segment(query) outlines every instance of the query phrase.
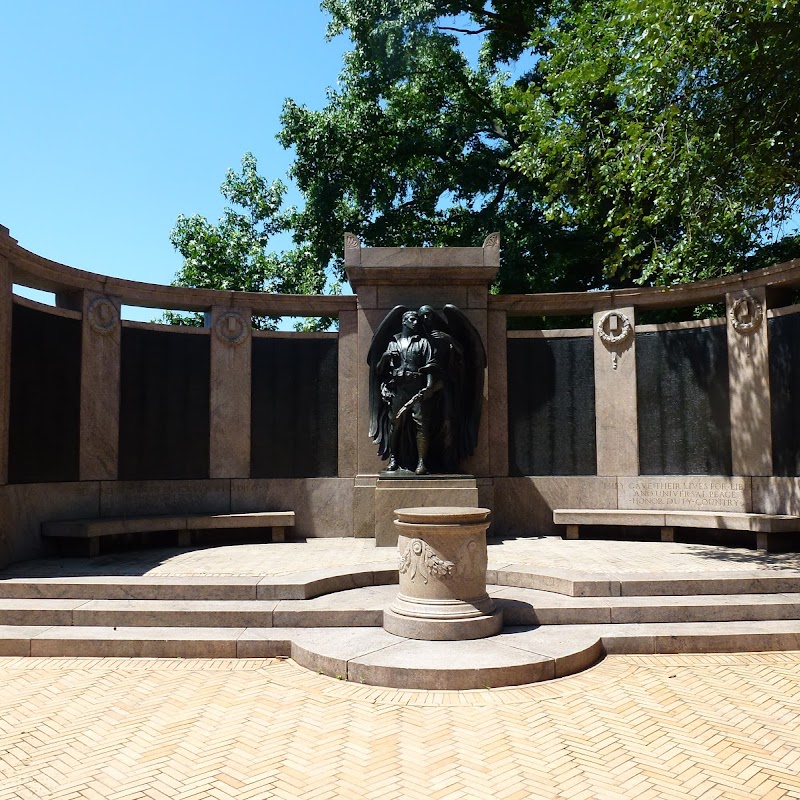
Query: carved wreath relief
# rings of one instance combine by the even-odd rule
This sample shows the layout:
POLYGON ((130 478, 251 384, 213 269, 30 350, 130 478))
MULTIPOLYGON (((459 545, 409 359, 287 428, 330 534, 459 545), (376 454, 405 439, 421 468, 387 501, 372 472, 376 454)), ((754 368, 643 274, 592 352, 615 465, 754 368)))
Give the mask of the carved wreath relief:
POLYGON ((602 341, 607 344, 614 345, 622 342, 630 335, 632 327, 630 321, 626 315, 618 311, 608 311, 601 316, 598 322, 597 329, 597 334, 602 341))
POLYGON ((749 295, 743 295, 732 302, 729 312, 729 316, 732 326, 737 333, 744 335, 748 335, 753 333, 761 326, 763 319, 763 310, 760 302, 755 298, 749 295))
POLYGON ((101 296, 94 299, 89 305, 87 311, 88 321, 91 328, 98 333, 103 334, 109 333, 115 329, 119 321, 119 315, 115 306, 108 297, 101 296))
MULTIPOLYGON (((597 328, 597 335, 607 347, 612 347, 623 342, 631 335, 632 327, 630 320, 626 315, 619 311, 611 310, 603 314, 598 321, 597 328)), ((618 357, 616 352, 612 352, 612 368, 616 370, 618 365, 618 357)))
POLYGON ((409 571, 412 582, 419 573, 426 585, 430 575, 441 577, 451 575, 456 566, 455 562, 442 559, 436 553, 427 543, 419 539, 412 539, 404 552, 400 556, 399 571, 402 575, 409 571))
POLYGON ((226 344, 234 346, 240 344, 247 338, 248 332, 248 327, 243 317, 239 312, 231 310, 225 312, 219 316, 214 327, 214 331, 218 338, 226 344))
POLYGON ((451 560, 443 559, 426 541, 416 538, 410 541, 403 553, 399 555, 399 570, 401 574, 409 573, 410 580, 414 581, 418 574, 426 585, 430 576, 445 578, 449 576, 464 574, 468 569, 474 553, 479 551, 478 543, 473 539, 466 542, 460 547, 455 557, 451 560))

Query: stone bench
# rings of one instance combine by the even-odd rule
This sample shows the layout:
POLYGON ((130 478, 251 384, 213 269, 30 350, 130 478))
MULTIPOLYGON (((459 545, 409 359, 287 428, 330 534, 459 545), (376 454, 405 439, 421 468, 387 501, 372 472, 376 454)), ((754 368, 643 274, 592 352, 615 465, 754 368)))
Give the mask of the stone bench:
POLYGON ((553 520, 555 524, 566 525, 566 539, 579 539, 579 525, 653 526, 661 528, 661 541, 674 542, 674 529, 680 527, 755 532, 757 549, 766 551, 770 549, 770 536, 796 533, 800 532, 800 517, 789 515, 779 515, 742 512, 708 511, 684 511, 604 509, 553 509, 553 520))
POLYGON ((185 548, 191 545, 193 531, 271 527, 272 542, 285 542, 285 528, 295 526, 295 513, 290 511, 229 514, 207 514, 116 517, 42 522, 42 536, 48 538, 73 539, 87 540, 89 544, 89 557, 99 555, 99 542, 101 537, 125 534, 176 531, 178 535, 178 545, 185 548))

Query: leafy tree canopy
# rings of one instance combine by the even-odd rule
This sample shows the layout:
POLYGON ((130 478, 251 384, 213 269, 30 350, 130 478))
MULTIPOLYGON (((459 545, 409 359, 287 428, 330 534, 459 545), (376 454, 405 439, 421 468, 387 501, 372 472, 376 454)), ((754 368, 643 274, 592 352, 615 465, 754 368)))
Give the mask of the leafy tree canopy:
MULTIPOLYGON (((631 275, 645 282, 662 283, 695 280, 741 269, 758 259, 758 248, 771 245, 776 230, 797 210, 800 185, 800 96, 797 92, 800 70, 794 54, 800 41, 800 22, 796 0, 704 0, 596 0, 564 4, 555 22, 534 33, 530 43, 545 55, 537 64, 537 80, 524 88, 515 86, 510 110, 521 119, 522 141, 510 161, 525 174, 539 177, 547 187, 545 201, 549 218, 576 225, 601 226, 606 247, 605 270, 610 279, 631 275)), ((782 251, 797 255, 797 241, 789 239, 782 251)))
POLYGON ((342 276, 342 233, 351 230, 367 245, 477 245, 493 229, 502 232, 503 260, 497 288, 502 291, 553 291, 692 280, 752 265, 765 244, 782 253, 796 255, 796 238, 776 249, 774 229, 797 208, 800 174, 798 68, 792 57, 800 38, 796 0, 703 0, 448 0, 323 0, 322 7, 330 15, 329 36, 348 35, 352 43, 337 84, 321 111, 285 101, 279 141, 297 154, 290 173, 303 195, 302 207, 282 210, 283 186, 260 178, 253 157, 245 155, 241 174, 229 173, 222 192, 232 205, 217 226, 200 217, 180 218, 171 239, 186 260, 177 282, 193 285, 283 291, 320 291, 330 265, 342 276), (269 254, 268 238, 279 230, 292 231, 296 248, 288 253, 269 254))
POLYGON ((471 0, 433 3, 426 0, 324 0, 323 7, 331 16, 329 35, 349 34, 354 47, 346 54, 337 89, 329 92, 327 106, 319 112, 286 102, 280 141, 297 152, 292 173, 306 201, 295 221, 300 240, 310 242, 317 261, 340 263, 342 230, 352 230, 368 245, 479 245, 487 233, 499 229, 503 243, 503 263, 498 288, 503 291, 552 290, 589 287, 598 283, 599 238, 590 226, 570 227, 545 219, 542 182, 506 163, 521 144, 519 123, 505 111, 509 101, 509 67, 530 61, 527 40, 547 22, 550 3, 513 0, 488 4, 471 0), (480 54, 470 62, 464 51, 472 49, 480 54))
MULTIPOLYGON (((325 284, 324 270, 317 269, 306 248, 301 245, 289 252, 272 253, 269 245, 271 237, 290 226, 288 215, 281 210, 286 188, 279 180, 269 183, 258 173, 256 158, 248 152, 242 159, 240 174, 229 170, 221 187, 222 196, 240 210, 228 206, 218 224, 209 223, 202 215, 180 216, 170 235, 171 242, 184 258, 184 263, 172 284, 211 289, 287 293, 319 293, 325 284)), ((165 312, 165 320, 174 324, 202 325, 201 315, 184 315, 174 312, 165 312)), ((260 318, 253 321, 260 328, 275 328, 275 320, 260 318)))

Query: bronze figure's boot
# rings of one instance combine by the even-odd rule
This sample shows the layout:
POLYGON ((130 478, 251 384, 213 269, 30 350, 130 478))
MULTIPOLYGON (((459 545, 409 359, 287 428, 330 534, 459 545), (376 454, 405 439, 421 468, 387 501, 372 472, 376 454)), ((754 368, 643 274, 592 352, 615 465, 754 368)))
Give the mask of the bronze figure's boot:
POLYGON ((428 443, 426 434, 419 430, 416 437, 418 456, 418 464, 414 474, 421 475, 429 474, 427 468, 424 462, 427 455, 428 447, 428 443))

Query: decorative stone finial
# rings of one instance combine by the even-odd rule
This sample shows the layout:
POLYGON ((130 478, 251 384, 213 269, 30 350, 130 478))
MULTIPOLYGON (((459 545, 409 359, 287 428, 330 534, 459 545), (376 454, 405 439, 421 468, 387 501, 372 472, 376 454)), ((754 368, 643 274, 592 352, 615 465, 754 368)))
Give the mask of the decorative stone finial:
POLYGON ((358 237, 354 234, 347 232, 345 234, 345 249, 361 249, 361 243, 358 237))
POLYGON ((499 232, 493 232, 486 237, 483 243, 482 248, 499 248, 500 244, 500 236, 499 232))

